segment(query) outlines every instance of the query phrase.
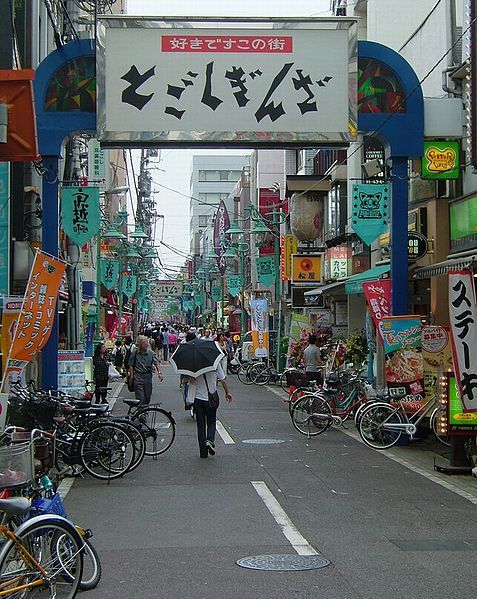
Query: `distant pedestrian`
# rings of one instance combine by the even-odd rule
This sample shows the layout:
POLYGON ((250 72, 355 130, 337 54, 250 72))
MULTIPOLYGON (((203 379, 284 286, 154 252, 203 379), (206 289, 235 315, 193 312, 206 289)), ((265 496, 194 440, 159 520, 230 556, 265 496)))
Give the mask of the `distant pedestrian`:
POLYGON ((93 357, 93 378, 95 386, 95 393, 96 403, 107 403, 106 397, 107 395, 107 389, 109 374, 109 367, 110 363, 106 358, 108 350, 104 343, 99 343, 95 349, 93 357))
POLYGON ((164 362, 168 362, 169 342, 169 335, 168 331, 166 327, 164 327, 161 332, 162 333, 162 337, 163 347, 162 345, 163 353, 163 358, 164 362))
POLYGON ((316 345, 317 341, 317 337, 311 333, 308 340, 309 344, 304 351, 303 357, 305 366, 305 371, 307 380, 322 383, 322 373, 323 361, 322 363, 320 348, 316 345))
POLYGON ((217 408, 213 408, 209 407, 208 394, 217 391, 217 381, 219 380, 225 392, 227 402, 232 401, 232 395, 227 384, 226 375, 219 363, 217 370, 201 375, 195 379, 195 389, 194 412, 196 417, 199 448, 201 458, 206 458, 210 455, 215 455, 215 441, 217 408))
POLYGON ((169 333, 169 337, 168 341, 169 347, 169 357, 174 352, 177 346, 178 338, 177 334, 174 330, 170 330, 169 333))
POLYGON ((140 402, 140 404, 149 404, 152 393, 152 377, 156 370, 160 381, 164 380, 159 365, 159 361, 157 355, 150 347, 148 338, 145 335, 138 338, 137 347, 131 353, 128 364, 129 375, 134 377, 134 386, 135 396, 140 402))

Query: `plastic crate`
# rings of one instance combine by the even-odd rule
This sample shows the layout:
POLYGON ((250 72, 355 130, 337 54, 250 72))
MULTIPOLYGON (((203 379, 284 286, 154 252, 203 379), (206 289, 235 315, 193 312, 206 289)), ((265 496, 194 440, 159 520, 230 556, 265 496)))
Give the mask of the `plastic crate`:
POLYGON ((49 498, 45 498, 41 497, 37 498, 32 501, 30 511, 30 515, 33 516, 44 514, 55 514, 67 518, 67 513, 63 504, 61 497, 59 493, 55 493, 49 498))

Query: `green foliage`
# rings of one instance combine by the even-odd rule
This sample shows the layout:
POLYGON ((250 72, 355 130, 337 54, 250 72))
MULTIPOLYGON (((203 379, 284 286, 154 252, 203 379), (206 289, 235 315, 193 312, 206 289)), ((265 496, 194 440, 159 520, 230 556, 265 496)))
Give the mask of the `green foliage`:
POLYGON ((352 363, 355 368, 360 367, 366 359, 368 352, 368 347, 366 337, 364 331, 354 331, 348 339, 345 349, 345 360, 352 363))

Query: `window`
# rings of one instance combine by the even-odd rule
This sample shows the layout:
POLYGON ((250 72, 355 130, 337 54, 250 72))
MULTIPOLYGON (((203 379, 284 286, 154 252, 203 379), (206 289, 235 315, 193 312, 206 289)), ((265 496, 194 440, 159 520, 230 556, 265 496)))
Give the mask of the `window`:
POLYGON ((226 193, 212 193, 208 192, 210 193, 199 193, 199 197, 198 199, 202 202, 215 205, 220 203, 221 200, 225 200, 228 196, 230 194, 226 193))
POLYGON ((208 221, 208 216, 206 215, 199 215, 198 219, 198 223, 199 227, 207 227, 208 221))
POLYGON ((238 181, 241 175, 242 170, 199 170, 199 174, 198 174, 200 182, 234 182, 238 181))

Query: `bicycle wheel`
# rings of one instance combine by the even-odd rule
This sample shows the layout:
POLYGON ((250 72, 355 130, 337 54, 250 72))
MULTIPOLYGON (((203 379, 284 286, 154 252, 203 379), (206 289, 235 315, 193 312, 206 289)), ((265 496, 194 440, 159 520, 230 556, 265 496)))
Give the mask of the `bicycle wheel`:
POLYGON ((306 394, 310 392, 308 387, 297 387, 291 394, 289 397, 288 402, 289 415, 291 416, 292 411, 293 407, 298 400, 306 394))
POLYGON ((293 426, 302 434, 309 436, 316 436, 326 431, 332 424, 331 410, 329 405, 323 397, 316 395, 305 395, 296 401, 292 409, 291 416, 293 426))
POLYGON ((16 536, 21 545, 10 539, 5 543, 0 558, 0 592, 13 599, 35 598, 40 599, 73 599, 76 595, 82 574, 83 561, 82 552, 82 541, 70 523, 60 517, 38 516, 17 529, 16 536), (5 591, 18 587, 23 584, 33 586, 16 592, 12 590, 8 595, 5 591), (29 553, 45 572, 43 575, 29 558, 25 551, 29 553))
POLYGON ((271 376, 271 372, 269 367, 262 363, 256 363, 250 368, 249 373, 249 377, 253 383, 262 386, 268 384, 270 381, 271 376))
POLYGON ((129 432, 134 445, 135 453, 135 457, 133 462, 129 468, 128 472, 135 470, 142 462, 144 458, 146 450, 146 438, 143 430, 139 423, 136 422, 132 419, 124 417, 114 417, 106 422, 114 422, 125 428, 129 432))
POLYGON ((249 369, 251 365, 252 364, 245 364, 240 367, 240 368, 237 374, 238 378, 242 383, 246 385, 250 385, 254 383, 253 382, 250 378, 249 373, 249 369))
POLYGON ((359 434, 364 442, 369 446, 375 449, 381 450, 386 449, 396 444, 403 431, 392 427, 404 423, 401 414, 392 406, 388 404, 378 403, 370 406, 362 412, 358 427, 359 434))
POLYGON ((354 416, 354 420, 356 428, 358 429, 361 418, 364 411, 372 405, 376 404, 377 403, 381 403, 374 399, 368 401, 361 404, 356 410, 354 416))
POLYGON ((156 456, 161 454, 168 450, 172 444, 175 438, 175 422, 170 412, 167 411, 154 405, 150 405, 139 409, 133 414, 132 418, 140 425, 146 440, 145 454, 148 456, 156 456))
POLYGON ((90 540, 83 537, 84 546, 83 563, 83 571, 79 587, 79 589, 84 591, 94 589, 99 584, 102 574, 102 568, 99 556, 96 550, 90 541, 90 540))
POLYGON ((443 414, 443 409, 440 407, 436 407, 432 413, 430 419, 430 427, 435 435, 436 439, 444 445, 449 446, 451 445, 451 438, 446 433, 442 433, 438 431, 439 417, 442 412, 443 414))
POLYGON ((88 473, 94 477, 103 480, 115 479, 123 475, 129 470, 135 459, 135 453, 134 442, 127 430, 123 427, 114 423, 100 423, 95 427, 88 430, 83 435, 79 449, 79 453, 83 464, 88 473))

